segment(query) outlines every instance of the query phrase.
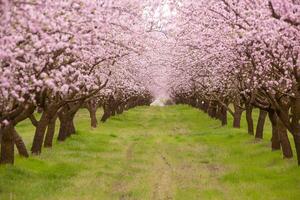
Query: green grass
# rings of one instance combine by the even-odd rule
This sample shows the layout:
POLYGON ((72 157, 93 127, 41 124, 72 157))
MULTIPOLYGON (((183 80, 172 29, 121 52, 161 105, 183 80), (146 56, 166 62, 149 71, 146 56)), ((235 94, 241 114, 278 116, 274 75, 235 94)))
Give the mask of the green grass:
MULTIPOLYGON (((85 110, 81 110, 76 117, 77 134, 73 136, 63 143, 55 142, 53 149, 43 149, 42 155, 24 159, 17 156, 15 166, 0 166, 0 200, 20 199, 37 200, 49 199, 54 200, 90 200, 97 199, 118 200, 171 199, 190 200, 194 199, 239 200, 243 199, 284 200, 300 200, 300 170, 295 159, 289 160, 282 159, 281 152, 271 152, 270 143, 270 124, 266 123, 265 140, 257 142, 251 137, 247 135, 245 121, 243 121, 241 130, 230 128, 233 119, 229 118, 229 127, 221 127, 220 122, 210 119, 203 113, 190 107, 180 105, 167 107, 139 107, 112 118, 95 130, 89 127, 89 115, 85 110)), ((29 149, 34 131, 29 121, 25 121, 17 127, 29 149)), ((254 111, 254 118, 257 118, 258 111, 254 111)))

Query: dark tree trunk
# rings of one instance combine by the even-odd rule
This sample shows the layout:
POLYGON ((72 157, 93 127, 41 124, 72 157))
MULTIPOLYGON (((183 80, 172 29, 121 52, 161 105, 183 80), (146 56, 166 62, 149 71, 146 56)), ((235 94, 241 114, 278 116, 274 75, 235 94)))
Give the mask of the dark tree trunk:
POLYGON ((38 106, 37 111, 38 113, 42 113, 43 112, 43 108, 39 107, 38 106))
POLYGON ((208 109, 208 114, 211 118, 215 118, 216 116, 216 110, 215 105, 213 101, 210 101, 208 109))
POLYGON ((280 150, 281 148, 279 137, 278 131, 278 127, 277 123, 278 121, 277 117, 278 118, 274 110, 268 112, 270 121, 271 121, 272 129, 272 133, 271 144, 272 150, 280 150))
POLYGON ((49 122, 47 129, 47 131, 44 143, 44 147, 49 148, 51 148, 53 144, 53 136, 54 138, 56 123, 57 117, 55 114, 54 118, 53 116, 49 122))
MULTIPOLYGON (((296 92, 295 90, 295 98, 292 98, 291 101, 291 118, 292 116, 291 125, 291 130, 290 130, 293 135, 293 137, 295 145, 297 155, 298 165, 300 165, 300 92, 298 87, 296 92)), ((298 83, 300 83, 300 81, 298 78, 298 83)))
POLYGON ((218 102, 216 110, 217 114, 217 119, 221 121, 222 121, 222 107, 218 102))
POLYGON ((116 112, 118 113, 116 114, 122 114, 122 110, 123 110, 121 105, 120 104, 117 108, 116 112))
POLYGON ((49 122, 49 116, 47 112, 45 110, 42 114, 41 118, 36 129, 32 146, 31 150, 32 154, 39 155, 41 152, 42 147, 45 135, 46 130, 49 122))
POLYGON ((71 113, 68 118, 69 129, 68 130, 67 135, 68 137, 71 136, 71 135, 76 133, 75 125, 74 124, 74 120, 76 112, 72 113, 71 113))
POLYGON ((207 114, 211 117, 212 117, 212 106, 210 101, 208 104, 207 110, 207 114))
POLYGON ((21 137, 14 128, 14 142, 16 146, 20 156, 28 158, 29 156, 29 154, 26 147, 24 142, 21 137))
POLYGON ((277 122, 279 138, 281 145, 284 159, 285 158, 292 158, 293 156, 293 154, 289 139, 287 134, 287 130, 283 123, 282 122, 279 118, 276 119, 278 120, 277 122))
POLYGON ((208 111, 209 105, 207 101, 203 101, 203 110, 206 114, 208 111))
POLYGON ((203 102, 202 104, 203 101, 199 99, 197 106, 197 108, 203 111, 204 109, 203 102))
POLYGON ((254 135, 254 126, 253 122, 252 113, 253 107, 251 105, 247 105, 246 108, 246 118, 248 130, 248 134, 253 135, 254 135))
POLYGON ((233 126, 235 128, 240 128, 241 119, 243 110, 237 105, 234 104, 234 111, 235 109, 234 113, 233 126))
POLYGON ((96 128, 98 124, 97 117, 96 118, 97 107, 95 107, 95 108, 91 106, 91 107, 88 108, 88 109, 90 116, 91 122, 91 126, 92 128, 96 128))
POLYGON ((0 145, 1 147, 3 133, 3 128, 2 130, 0 126, 0 145))
POLYGON ((65 141, 67 137, 71 135, 71 119, 70 119, 71 117, 67 115, 61 115, 59 116, 60 124, 60 125, 58 137, 58 141, 65 141))
POLYGON ((3 136, 2 134, 1 149, 1 153, 0 164, 14 164, 14 129, 13 125, 9 125, 3 129, 2 132, 3 136))
POLYGON ((265 121, 267 114, 267 112, 261 109, 260 108, 258 122, 256 127, 256 131, 255 138, 260 139, 264 138, 263 137, 263 134, 265 121))
POLYGON ((220 107, 221 113, 221 118, 222 126, 228 125, 227 124, 227 120, 228 122, 227 117, 227 108, 223 106, 220 107))
POLYGON ((111 109, 110 116, 115 116, 116 112, 115 111, 115 107, 112 107, 111 109))
POLYGON ((58 141, 65 141, 67 137, 68 137, 75 133, 76 132, 74 124, 74 118, 76 113, 79 109, 81 104, 79 103, 76 104, 72 106, 74 107, 65 106, 58 115, 59 116, 60 124, 59 132, 58 137, 58 141))
POLYGON ((33 114, 29 116, 29 120, 30 119, 33 126, 37 127, 38 126, 38 122, 34 115, 35 114, 33 114))
POLYGON ((104 113, 101 119, 102 122, 105 122, 110 116, 110 111, 108 106, 104 106, 103 109, 104 109, 104 113))
POLYGON ((60 141, 65 141, 67 137, 68 127, 67 120, 63 118, 65 117, 60 116, 59 118, 60 122, 60 126, 58 135, 57 140, 60 141))
POLYGON ((294 141, 296 150, 297 156, 298 165, 300 165, 300 134, 298 133, 294 133, 293 136, 294 141))
POLYGON ((124 111, 124 105, 122 104, 119 109, 119 114, 122 114, 124 111))
POLYGON ((216 102, 212 102, 211 107, 212 105, 211 112, 211 117, 215 119, 217 118, 217 106, 216 102))

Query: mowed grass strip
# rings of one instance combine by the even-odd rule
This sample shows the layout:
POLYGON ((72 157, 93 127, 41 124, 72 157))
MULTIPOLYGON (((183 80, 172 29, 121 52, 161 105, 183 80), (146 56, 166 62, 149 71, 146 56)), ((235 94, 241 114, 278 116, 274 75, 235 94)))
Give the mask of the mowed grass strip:
MULTIPOLYGON (((81 110, 76 117, 76 123, 77 133, 63 143, 55 142, 52 149, 43 149, 42 155, 24 159, 17 156, 15 166, 0 166, 0 199, 30 200, 35 199, 39 200, 48 199, 55 200, 59 199, 68 200, 84 199, 91 200, 96 199, 119 200, 136 199, 141 200, 178 199, 182 200, 203 199, 229 200, 236 199, 292 200, 300 199, 300 171, 295 159, 287 160, 282 159, 281 151, 272 152, 270 146, 270 123, 266 124, 264 141, 255 141, 251 136, 247 135, 245 121, 243 121, 241 130, 231 128, 232 119, 229 117, 229 125, 225 127, 220 127, 220 122, 210 119, 207 115, 196 109, 186 106, 178 105, 165 107, 139 107, 126 112, 121 115, 110 118, 105 124, 101 123, 97 129, 90 129, 88 112, 81 110)), ((29 121, 25 121, 18 126, 18 130, 30 150, 34 130, 29 121)), ((258 112, 254 112, 254 118, 257 119, 258 112)), ((100 110, 97 117, 101 116, 100 110)))

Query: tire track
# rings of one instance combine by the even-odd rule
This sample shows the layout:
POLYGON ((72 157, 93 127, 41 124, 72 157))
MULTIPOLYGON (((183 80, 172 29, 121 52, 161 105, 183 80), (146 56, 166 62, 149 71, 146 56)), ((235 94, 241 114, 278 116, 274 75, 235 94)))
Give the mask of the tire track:
POLYGON ((150 199, 157 200, 171 200, 175 198, 173 198, 172 181, 172 167, 168 160, 167 160, 166 156, 161 153, 160 152, 155 160, 155 164, 153 168, 153 187, 152 198, 150 199))

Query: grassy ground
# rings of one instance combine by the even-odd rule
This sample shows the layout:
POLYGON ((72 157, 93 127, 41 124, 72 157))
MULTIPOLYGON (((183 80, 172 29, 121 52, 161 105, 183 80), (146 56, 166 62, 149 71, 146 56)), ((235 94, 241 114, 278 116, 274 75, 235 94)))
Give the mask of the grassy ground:
MULTIPOLYGON (((76 123, 78 133, 63 143, 55 143, 52 150, 43 149, 42 156, 23 159, 17 156, 15 166, 0 166, 0 199, 57 200, 90 200, 97 199, 118 200, 171 199, 190 200, 194 199, 239 200, 247 199, 280 200, 300 199, 300 169, 296 164, 296 160, 283 160, 280 152, 270 152, 270 127, 268 123, 265 141, 255 142, 253 138, 247 135, 244 121, 243 128, 239 130, 228 127, 220 127, 220 123, 210 119, 204 114, 187 106, 172 106, 163 108, 155 107, 139 107, 116 117, 111 118, 108 122, 93 130, 89 126, 88 112, 82 110, 77 116, 76 123)), ((33 129, 29 122, 25 121, 17 127, 29 147, 32 139, 33 129)))

